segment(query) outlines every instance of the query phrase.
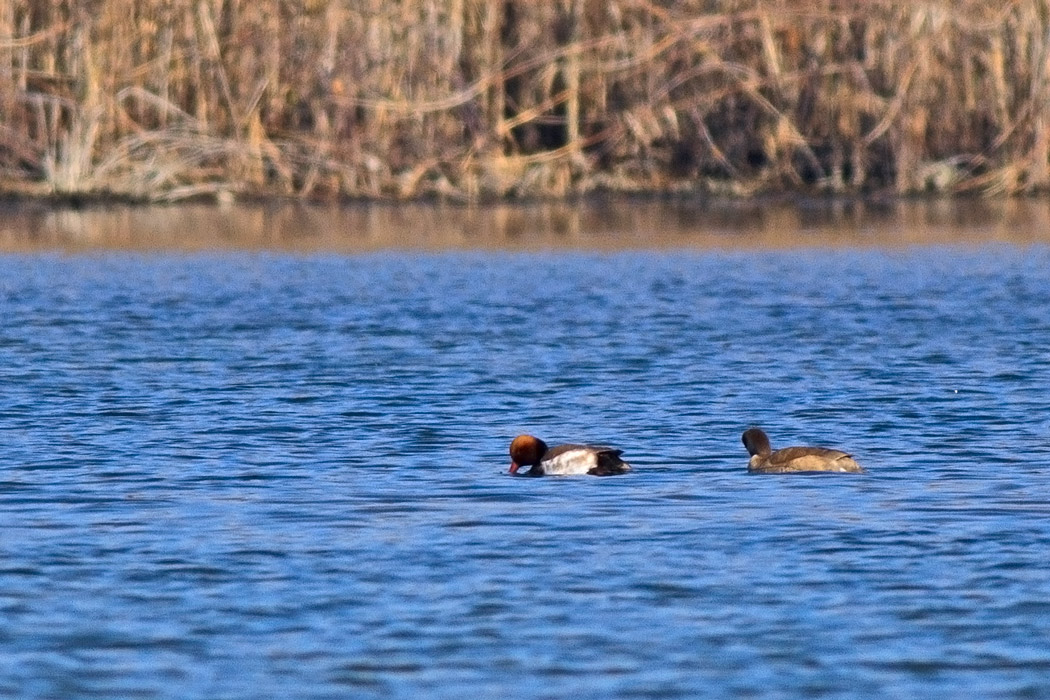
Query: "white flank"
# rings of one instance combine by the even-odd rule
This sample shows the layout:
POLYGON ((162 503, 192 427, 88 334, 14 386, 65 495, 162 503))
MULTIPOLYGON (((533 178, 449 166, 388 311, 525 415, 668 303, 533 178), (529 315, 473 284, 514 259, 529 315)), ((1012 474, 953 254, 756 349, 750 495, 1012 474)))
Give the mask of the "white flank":
POLYGON ((580 448, 566 451, 551 459, 542 461, 540 465, 546 475, 567 475, 586 474, 597 465, 597 454, 592 450, 580 448))

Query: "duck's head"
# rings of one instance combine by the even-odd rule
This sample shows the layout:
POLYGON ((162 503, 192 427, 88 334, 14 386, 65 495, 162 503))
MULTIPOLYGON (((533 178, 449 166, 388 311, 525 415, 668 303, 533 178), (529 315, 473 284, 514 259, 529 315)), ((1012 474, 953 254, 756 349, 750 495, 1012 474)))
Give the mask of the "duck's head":
POLYGON ((548 448, 542 440, 530 435, 520 435, 511 442, 509 452, 511 458, 510 473, 516 473, 520 467, 538 465, 548 448))
POLYGON ((745 431, 742 436, 742 441, 751 456, 762 455, 771 453, 771 445, 767 436, 760 428, 752 427, 745 431))

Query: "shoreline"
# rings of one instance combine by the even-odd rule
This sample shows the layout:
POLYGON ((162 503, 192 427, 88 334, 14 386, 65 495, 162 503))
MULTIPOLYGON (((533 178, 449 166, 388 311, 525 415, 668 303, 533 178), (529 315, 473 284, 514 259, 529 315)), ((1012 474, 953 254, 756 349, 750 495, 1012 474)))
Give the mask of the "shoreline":
POLYGON ((171 200, 108 192, 47 193, 40 188, 5 188, 0 184, 0 207, 11 208, 92 209, 112 207, 161 207, 197 206, 236 207, 295 206, 320 208, 429 206, 456 209, 481 209, 493 207, 587 206, 610 202, 699 206, 719 209, 736 208, 745 210, 770 206, 794 205, 802 207, 861 206, 883 208, 909 203, 943 204, 977 202, 1050 201, 1050 193, 1035 192, 989 195, 971 191, 962 193, 932 192, 897 193, 887 189, 869 192, 832 192, 782 189, 746 194, 714 193, 702 188, 663 190, 658 189, 625 191, 598 189, 572 194, 533 194, 525 196, 491 196, 468 199, 431 194, 412 197, 324 196, 305 197, 264 191, 237 191, 227 189, 171 200))

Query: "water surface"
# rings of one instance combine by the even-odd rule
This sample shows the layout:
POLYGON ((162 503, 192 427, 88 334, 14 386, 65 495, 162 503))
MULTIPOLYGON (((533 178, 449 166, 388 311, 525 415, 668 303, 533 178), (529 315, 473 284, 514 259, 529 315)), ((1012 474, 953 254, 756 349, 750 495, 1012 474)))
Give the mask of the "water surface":
POLYGON ((416 697, 683 698, 702 697, 1043 697, 1050 694, 1050 351, 1050 246, 974 236, 977 241, 908 247, 867 245, 659 247, 623 250, 159 251, 22 252, 0 256, 0 613, 0 694, 9 697, 269 698, 416 697), (637 468, 622 477, 519 479, 507 475, 509 439, 525 430, 549 439, 613 442, 637 468), (817 443, 849 449, 868 475, 750 476, 739 433, 761 424, 777 445, 817 443))

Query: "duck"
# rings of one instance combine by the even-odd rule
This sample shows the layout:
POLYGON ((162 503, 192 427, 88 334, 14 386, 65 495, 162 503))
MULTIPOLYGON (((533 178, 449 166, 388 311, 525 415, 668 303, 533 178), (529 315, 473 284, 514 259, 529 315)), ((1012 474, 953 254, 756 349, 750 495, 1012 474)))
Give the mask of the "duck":
POLYGON ((509 451, 511 459, 510 474, 517 474, 520 468, 526 466, 531 468, 521 476, 566 475, 578 475, 587 474, 597 476, 605 476, 622 474, 631 470, 630 465, 621 459, 622 450, 604 446, 580 444, 563 444, 550 448, 543 440, 531 435, 524 434, 517 437, 511 442, 509 451))
POLYGON ((768 437, 760 428, 751 427, 742 434, 742 441, 751 456, 748 465, 748 472, 761 473, 832 472, 842 472, 863 473, 864 469, 847 453, 839 450, 821 447, 795 446, 773 451, 768 437))

